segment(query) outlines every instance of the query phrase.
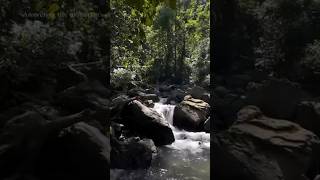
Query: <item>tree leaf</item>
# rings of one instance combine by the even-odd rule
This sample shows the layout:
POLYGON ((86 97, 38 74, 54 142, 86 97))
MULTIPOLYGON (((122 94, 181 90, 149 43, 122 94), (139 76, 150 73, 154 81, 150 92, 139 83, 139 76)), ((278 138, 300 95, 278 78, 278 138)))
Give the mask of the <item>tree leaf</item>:
POLYGON ((56 3, 54 3, 50 5, 48 11, 49 13, 53 13, 57 12, 60 8, 60 6, 56 3))

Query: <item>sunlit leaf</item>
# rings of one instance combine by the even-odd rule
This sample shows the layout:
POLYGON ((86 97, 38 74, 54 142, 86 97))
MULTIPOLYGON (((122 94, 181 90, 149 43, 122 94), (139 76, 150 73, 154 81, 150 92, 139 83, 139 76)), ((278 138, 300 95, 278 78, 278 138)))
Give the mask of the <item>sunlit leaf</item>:
POLYGON ((49 13, 53 13, 57 12, 60 8, 58 4, 56 3, 54 3, 50 5, 48 11, 49 13))

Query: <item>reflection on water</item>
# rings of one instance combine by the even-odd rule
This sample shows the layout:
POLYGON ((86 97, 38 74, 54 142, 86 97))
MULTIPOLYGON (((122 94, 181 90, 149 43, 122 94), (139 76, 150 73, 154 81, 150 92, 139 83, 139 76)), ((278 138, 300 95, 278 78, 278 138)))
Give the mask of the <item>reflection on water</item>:
POLYGON ((150 168, 145 170, 130 170, 112 169, 110 176, 111 180, 178 180, 182 179, 187 180, 210 180, 210 134, 203 132, 189 132, 182 130, 180 130, 172 126, 172 122, 174 109, 174 105, 165 105, 161 103, 155 103, 154 109, 158 112, 163 115, 165 119, 169 122, 175 137, 175 142, 170 145, 158 147, 158 152, 153 158, 152 163, 150 168))

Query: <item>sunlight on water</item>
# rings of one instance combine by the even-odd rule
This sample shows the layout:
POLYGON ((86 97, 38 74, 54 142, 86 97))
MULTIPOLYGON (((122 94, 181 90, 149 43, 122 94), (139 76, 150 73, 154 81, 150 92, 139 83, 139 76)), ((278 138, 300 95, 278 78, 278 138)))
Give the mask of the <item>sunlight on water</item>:
POLYGON ((158 147, 158 152, 154 157, 150 168, 146 170, 119 170, 121 169, 111 170, 111 179, 114 180, 185 180, 210 180, 210 134, 203 132, 189 132, 175 128, 172 124, 173 120, 173 116, 175 105, 162 104, 167 100, 161 98, 159 103, 155 103, 154 109, 162 115, 169 123, 175 137, 175 142, 170 145, 158 147))

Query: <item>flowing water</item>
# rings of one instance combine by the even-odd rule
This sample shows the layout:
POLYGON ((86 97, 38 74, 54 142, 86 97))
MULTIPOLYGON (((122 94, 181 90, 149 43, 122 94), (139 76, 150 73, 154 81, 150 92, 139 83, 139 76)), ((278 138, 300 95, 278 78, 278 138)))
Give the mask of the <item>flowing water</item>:
POLYGON ((158 147, 158 152, 153 158, 152 163, 150 168, 145 170, 125 170, 115 169, 111 170, 111 180, 181 180, 210 180, 210 134, 203 132, 189 132, 175 128, 172 124, 174 110, 175 106, 171 105, 163 104, 162 99, 159 103, 155 103, 154 109, 161 114, 169 123, 174 134, 175 140, 172 144, 160 147, 158 147))

